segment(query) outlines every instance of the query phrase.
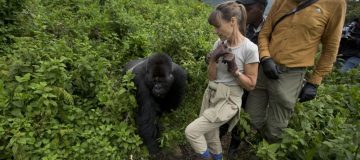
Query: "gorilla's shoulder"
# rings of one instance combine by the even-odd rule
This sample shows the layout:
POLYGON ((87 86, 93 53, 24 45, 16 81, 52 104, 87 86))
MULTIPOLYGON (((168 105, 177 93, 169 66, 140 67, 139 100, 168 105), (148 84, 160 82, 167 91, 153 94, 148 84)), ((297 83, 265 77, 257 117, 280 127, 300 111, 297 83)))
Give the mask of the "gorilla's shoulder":
POLYGON ((134 73, 135 68, 137 68, 138 66, 138 68, 142 66, 143 63, 146 63, 147 58, 139 58, 139 59, 128 61, 130 62, 126 63, 123 70, 125 74, 128 70, 129 71, 134 73))

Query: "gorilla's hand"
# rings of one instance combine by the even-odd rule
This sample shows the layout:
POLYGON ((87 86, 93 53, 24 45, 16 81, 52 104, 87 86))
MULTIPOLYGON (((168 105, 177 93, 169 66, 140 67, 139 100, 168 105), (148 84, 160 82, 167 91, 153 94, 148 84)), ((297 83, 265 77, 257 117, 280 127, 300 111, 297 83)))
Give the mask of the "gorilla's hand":
POLYGON ((227 68, 228 72, 229 72, 234 75, 236 74, 236 72, 238 69, 237 65, 235 61, 235 55, 233 53, 229 53, 225 55, 224 56, 223 62, 226 63, 227 63, 228 69, 227 68))
POLYGON ((210 57, 207 59, 212 60, 218 62, 218 60, 220 57, 226 55, 224 54, 228 54, 232 52, 231 51, 226 44, 222 43, 216 48, 216 49, 208 54, 207 57, 210 57))
POLYGON ((300 103, 314 99, 316 97, 317 89, 318 86, 314 84, 307 82, 306 83, 302 89, 300 94, 299 97, 299 102, 302 102, 300 103))
POLYGON ((263 60, 262 60, 260 64, 262 65, 262 68, 265 75, 270 79, 278 79, 279 77, 279 72, 277 68, 277 66, 273 60, 271 59, 273 58, 267 58, 263 60))

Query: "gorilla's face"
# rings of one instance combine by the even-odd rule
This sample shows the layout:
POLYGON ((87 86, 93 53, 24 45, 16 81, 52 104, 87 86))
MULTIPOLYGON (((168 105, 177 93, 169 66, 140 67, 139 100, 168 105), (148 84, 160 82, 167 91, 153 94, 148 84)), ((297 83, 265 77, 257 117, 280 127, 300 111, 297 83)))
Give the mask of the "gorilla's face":
POLYGON ((160 98, 164 98, 167 94, 170 89, 174 79, 171 73, 167 75, 163 76, 157 76, 153 77, 153 84, 154 84, 152 89, 152 93, 155 97, 160 98))
POLYGON ((167 94, 171 88, 172 85, 174 81, 174 78, 172 74, 172 61, 166 57, 164 58, 157 58, 149 59, 147 70, 145 78, 145 81, 148 87, 151 91, 153 96, 157 98, 164 98, 167 94))

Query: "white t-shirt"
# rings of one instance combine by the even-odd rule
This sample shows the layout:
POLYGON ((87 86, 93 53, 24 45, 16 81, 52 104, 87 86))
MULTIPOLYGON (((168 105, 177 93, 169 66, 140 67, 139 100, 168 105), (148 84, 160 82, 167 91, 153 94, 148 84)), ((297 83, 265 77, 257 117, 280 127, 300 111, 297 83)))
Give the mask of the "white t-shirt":
MULTIPOLYGON (((244 65, 246 64, 255 63, 259 63, 259 56, 258 49, 257 45, 252 42, 247 38, 245 37, 244 41, 238 46, 236 47, 232 47, 230 48, 232 52, 235 56, 235 61, 241 73, 245 72, 244 71, 244 65)), ((220 57, 219 61, 217 64, 217 78, 214 82, 222 83, 229 86, 230 85, 239 85, 233 75, 227 71, 227 64, 223 63, 222 60, 223 57, 220 57)), ((214 45, 214 49, 215 49, 221 44, 221 40, 220 39, 216 41, 214 45)))

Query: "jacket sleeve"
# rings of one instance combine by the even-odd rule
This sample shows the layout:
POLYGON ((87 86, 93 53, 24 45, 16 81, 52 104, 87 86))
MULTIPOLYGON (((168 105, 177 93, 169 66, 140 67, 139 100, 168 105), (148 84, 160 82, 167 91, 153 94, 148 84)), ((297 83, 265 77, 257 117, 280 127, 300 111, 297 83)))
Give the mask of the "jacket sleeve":
POLYGON ((337 6, 334 11, 329 20, 321 39, 322 43, 322 52, 313 72, 308 81, 309 82, 313 84, 320 84, 324 76, 332 70, 333 64, 335 62, 339 46, 339 44, 341 37, 342 30, 344 23, 346 12, 346 4, 345 0, 337 0, 337 6))
POLYGON ((272 27, 276 10, 278 9, 278 1, 275 1, 271 9, 259 34, 258 42, 259 46, 259 50, 260 60, 262 57, 269 56, 270 56, 269 47, 270 40, 272 31, 272 27))

